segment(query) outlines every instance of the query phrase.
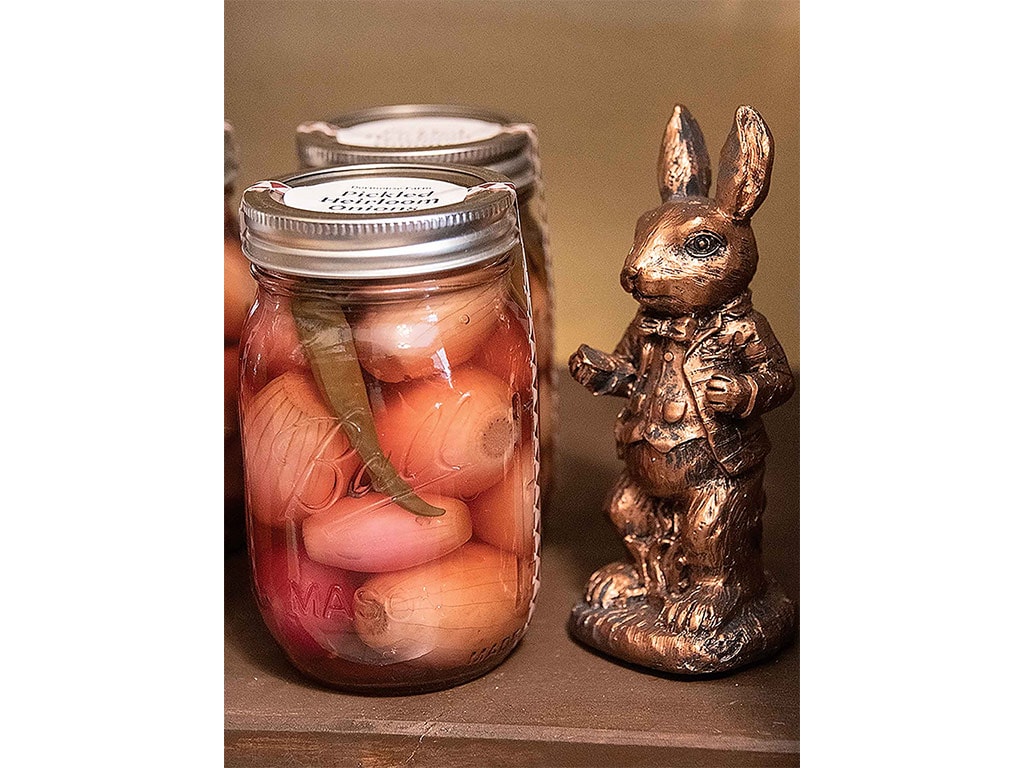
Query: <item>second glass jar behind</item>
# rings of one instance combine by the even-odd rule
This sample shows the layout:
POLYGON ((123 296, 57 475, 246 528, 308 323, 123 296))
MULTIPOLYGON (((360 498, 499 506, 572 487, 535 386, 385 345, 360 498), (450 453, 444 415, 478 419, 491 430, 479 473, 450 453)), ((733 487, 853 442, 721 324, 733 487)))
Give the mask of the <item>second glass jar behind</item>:
POLYGON ((415 163, 466 164, 495 171, 511 179, 516 189, 528 272, 537 358, 539 397, 540 483, 543 501, 547 502, 554 490, 556 473, 557 385, 554 351, 553 286, 544 194, 536 129, 534 125, 501 112, 482 108, 450 104, 402 104, 356 110, 325 121, 312 121, 298 125, 296 137, 299 160, 302 168, 318 168, 366 163, 411 162, 415 163))

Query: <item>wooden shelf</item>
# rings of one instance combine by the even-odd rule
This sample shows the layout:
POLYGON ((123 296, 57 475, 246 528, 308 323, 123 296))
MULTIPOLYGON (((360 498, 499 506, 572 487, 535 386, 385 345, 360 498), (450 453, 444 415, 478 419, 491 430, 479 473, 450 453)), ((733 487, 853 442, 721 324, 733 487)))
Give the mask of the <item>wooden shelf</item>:
MULTIPOLYGON (((591 571, 626 552, 601 511, 602 498, 621 470, 612 439, 612 422, 622 401, 589 396, 562 372, 559 489, 544 517, 540 592, 533 620, 518 649, 498 668, 479 679, 446 691, 405 697, 375 697, 344 694, 318 686, 295 671, 264 628, 250 592, 245 555, 230 556, 225 563, 225 765, 230 766, 498 766, 794 766, 799 764, 799 655, 796 641, 768 662, 714 679, 687 679, 652 673, 614 661, 572 641, 565 622, 591 571)), ((798 599, 799 408, 795 399, 765 418, 775 449, 767 462, 769 504, 764 533, 766 564, 792 598, 798 599)))

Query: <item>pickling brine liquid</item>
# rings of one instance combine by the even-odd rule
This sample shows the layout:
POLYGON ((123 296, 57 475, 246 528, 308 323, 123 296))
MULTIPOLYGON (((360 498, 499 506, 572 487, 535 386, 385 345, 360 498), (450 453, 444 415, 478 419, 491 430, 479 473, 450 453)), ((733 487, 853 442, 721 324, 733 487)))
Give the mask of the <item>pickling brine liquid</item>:
POLYGON ((511 652, 527 628, 538 580, 536 368, 522 275, 504 265, 441 280, 372 285, 322 284, 257 271, 260 290, 243 334, 241 404, 249 546, 257 602, 270 632, 299 669, 323 682, 353 690, 412 692, 449 686, 477 676, 497 665, 511 652))

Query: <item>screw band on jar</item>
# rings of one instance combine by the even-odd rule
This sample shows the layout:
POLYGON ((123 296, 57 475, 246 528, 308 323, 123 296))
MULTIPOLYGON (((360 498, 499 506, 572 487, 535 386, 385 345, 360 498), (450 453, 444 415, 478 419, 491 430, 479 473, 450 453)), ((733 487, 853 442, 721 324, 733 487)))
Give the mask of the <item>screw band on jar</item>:
POLYGON ((251 186, 242 194, 241 215, 245 253, 254 264, 278 272, 305 277, 373 280, 428 275, 473 266, 508 251, 520 240, 513 188, 499 175, 481 170, 426 166, 371 165, 309 172, 251 186))
POLYGON ((505 176, 521 191, 536 183, 539 177, 536 129, 532 124, 492 110, 456 105, 420 105, 385 106, 353 111, 332 119, 304 122, 297 127, 296 140, 299 159, 303 167, 312 168, 374 163, 422 163, 442 165, 469 165, 490 169, 505 176))

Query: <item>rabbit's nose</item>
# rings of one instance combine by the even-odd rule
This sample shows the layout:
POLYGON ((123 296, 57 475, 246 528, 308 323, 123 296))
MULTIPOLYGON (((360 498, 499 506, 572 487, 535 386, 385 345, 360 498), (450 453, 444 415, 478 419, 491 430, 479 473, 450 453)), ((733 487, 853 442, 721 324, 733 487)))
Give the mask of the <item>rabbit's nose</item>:
POLYGON ((639 272, 638 267, 634 264, 627 263, 623 268, 620 274, 620 282, 624 290, 631 293, 634 289, 639 272))

